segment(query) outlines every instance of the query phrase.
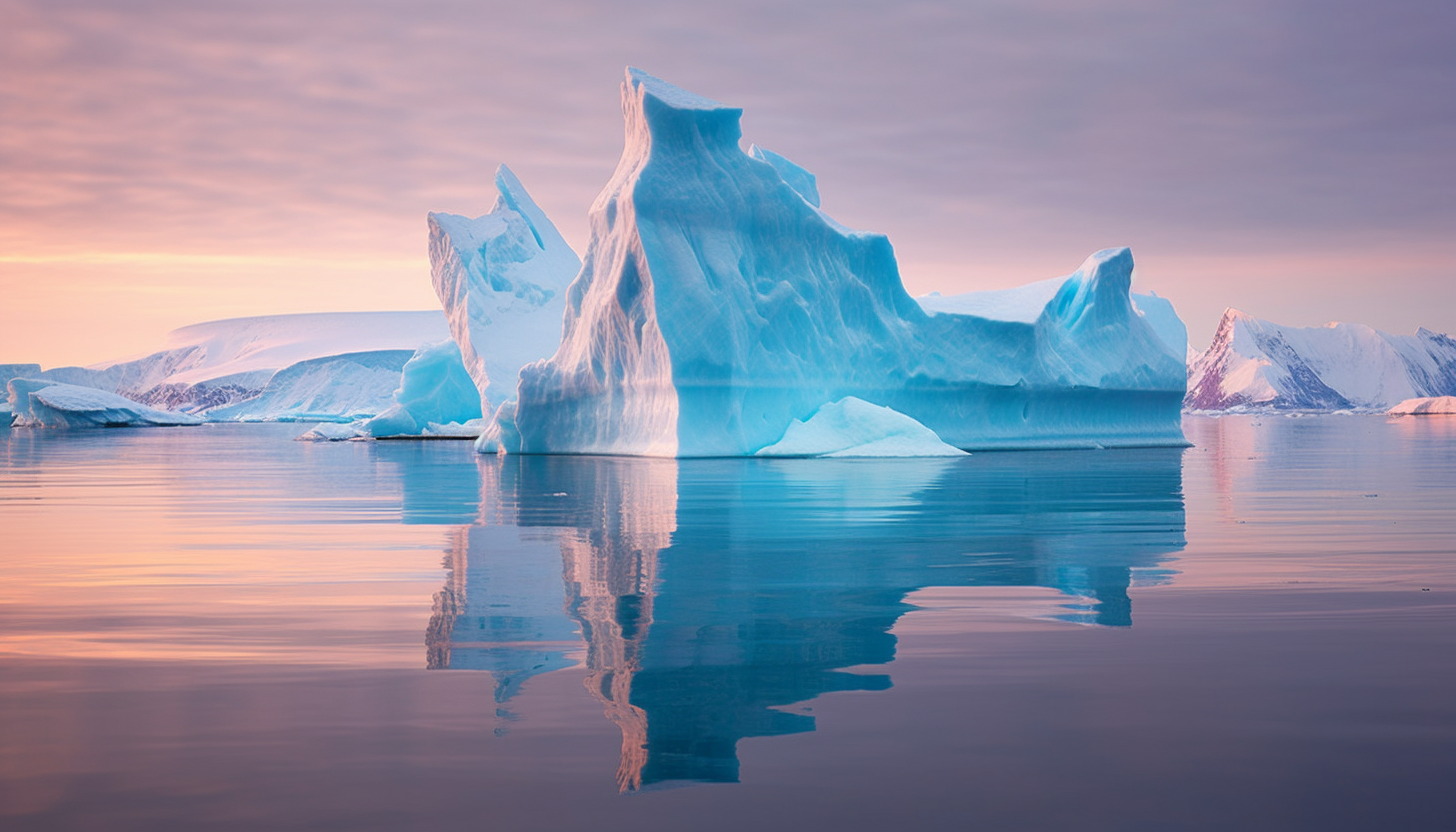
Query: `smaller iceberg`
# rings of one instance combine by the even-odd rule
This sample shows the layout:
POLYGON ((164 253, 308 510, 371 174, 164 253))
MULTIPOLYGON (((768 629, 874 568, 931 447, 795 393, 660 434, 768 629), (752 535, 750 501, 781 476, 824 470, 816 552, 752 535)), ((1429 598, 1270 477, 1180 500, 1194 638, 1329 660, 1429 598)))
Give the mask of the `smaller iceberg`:
POLYGON ((362 424, 362 433, 374 437, 444 435, 474 437, 480 433, 480 426, 467 426, 482 419, 481 396, 464 364, 460 347, 452 339, 420 348, 403 367, 394 397, 395 405, 362 424))
POLYGON ((806 421, 793 420, 781 440, 758 451, 757 456, 826 457, 920 457, 967 456, 966 452, 943 442, 935 432, 914 419, 890 408, 876 405, 855 397, 847 397, 822 406, 806 421))
POLYGON ((203 421, 200 417, 148 407, 116 394, 93 388, 58 383, 41 379, 11 379, 7 385, 9 406, 20 425, 60 428, 197 425, 203 421))
POLYGON ((316 425, 295 439, 299 441, 345 441, 363 437, 358 423, 344 424, 329 422, 324 422, 316 425))
POLYGON ((1456 396, 1437 396, 1435 397, 1418 397, 1404 400, 1387 410, 1388 415, 1456 415, 1456 396))

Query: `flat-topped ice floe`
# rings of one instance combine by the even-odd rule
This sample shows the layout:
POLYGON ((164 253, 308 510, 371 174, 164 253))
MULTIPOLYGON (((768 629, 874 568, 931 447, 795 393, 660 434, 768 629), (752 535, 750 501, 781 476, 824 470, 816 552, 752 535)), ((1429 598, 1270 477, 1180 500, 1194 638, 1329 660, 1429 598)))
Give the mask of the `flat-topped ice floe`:
POLYGON ((567 292, 562 342, 553 356, 523 368, 511 431, 501 431, 506 450, 534 453, 594 453, 687 456, 747 456, 782 440, 792 423, 805 422, 823 406, 850 396, 904 414, 958 449, 1183 445, 1179 409, 1185 386, 1185 346, 1172 347, 1129 297, 1133 258, 1125 247, 1100 251, 1051 289, 1034 315, 1010 321, 947 310, 932 315, 905 291, 890 243, 883 235, 846 229, 821 210, 814 177, 787 159, 756 147, 750 154, 739 148, 741 111, 689 93, 636 70, 629 70, 622 91, 627 140, 621 163, 590 211, 590 240, 580 274, 567 292))
POLYGON ((201 424, 203 420, 195 416, 152 408, 103 390, 32 379, 13 379, 7 384, 9 405, 14 412, 20 425, 39 427, 64 428, 142 426, 172 426, 201 424))
POLYGON ((1407 399, 1390 408, 1387 413, 1391 415, 1456 415, 1456 396, 1438 396, 1407 399))

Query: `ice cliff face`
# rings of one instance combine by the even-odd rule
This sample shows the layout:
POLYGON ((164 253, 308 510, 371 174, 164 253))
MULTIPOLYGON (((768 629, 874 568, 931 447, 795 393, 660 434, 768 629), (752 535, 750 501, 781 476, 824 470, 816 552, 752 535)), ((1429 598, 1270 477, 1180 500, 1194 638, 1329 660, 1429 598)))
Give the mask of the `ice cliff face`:
POLYGON ((553 357, 522 369, 514 423, 523 452, 718 456, 747 455, 778 441, 795 420, 806 421, 823 405, 851 396, 906 414, 958 448, 1182 444, 1178 407, 1184 391, 1183 351, 1170 349, 1129 300, 1132 257, 1126 248, 1097 252, 1060 284, 1031 321, 1008 321, 955 313, 930 314, 905 292, 887 237, 845 229, 820 210, 813 176, 777 154, 739 149, 741 111, 686 92, 636 70, 629 70, 622 90, 627 142, 618 168, 590 211, 591 238, 580 275, 567 292, 563 341, 553 357))
POLYGON ((1209 348, 1189 364, 1185 407, 1196 410, 1224 410, 1242 407, 1321 410, 1354 409, 1382 410, 1406 399, 1456 394, 1456 340, 1423 328, 1413 336, 1394 336, 1360 324, 1333 323, 1323 327, 1302 328, 1282 326, 1231 308, 1224 315, 1209 348))
POLYGON ((480 393, 482 412, 489 413, 499 404, 514 397, 519 371, 526 364, 551 355, 559 345, 566 290, 580 267, 579 259, 508 167, 500 166, 494 179, 499 196, 491 212, 476 219, 441 213, 429 214, 429 248, 434 286, 447 315, 451 335, 460 348, 464 364, 480 393))

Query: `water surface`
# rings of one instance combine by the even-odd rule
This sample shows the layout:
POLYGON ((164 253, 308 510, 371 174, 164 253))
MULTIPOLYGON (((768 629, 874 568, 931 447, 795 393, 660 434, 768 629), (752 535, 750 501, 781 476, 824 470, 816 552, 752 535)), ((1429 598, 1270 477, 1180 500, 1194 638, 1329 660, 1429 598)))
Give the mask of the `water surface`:
POLYGON ((1456 418, 1189 418, 1190 449, 989 453, 953 460, 651 460, 579 457, 478 458, 461 442, 292 443, 298 425, 210 425, 197 428, 0 433, 0 820, 7 829, 499 828, 700 829, 774 828, 1447 829, 1456 808, 1456 454, 1456 418))

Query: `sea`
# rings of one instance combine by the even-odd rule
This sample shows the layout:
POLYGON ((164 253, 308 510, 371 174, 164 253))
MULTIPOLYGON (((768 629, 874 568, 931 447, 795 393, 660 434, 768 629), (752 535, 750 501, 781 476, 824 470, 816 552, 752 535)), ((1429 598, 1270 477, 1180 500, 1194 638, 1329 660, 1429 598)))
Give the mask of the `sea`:
POLYGON ((1268 414, 1185 418, 1186 448, 978 453, 955 459, 843 460, 481 456, 461 441, 298 442, 302 424, 214 424, 183 428, 0 432, 0 830, 1058 830, 1448 830, 1456 828, 1456 417, 1268 414))

